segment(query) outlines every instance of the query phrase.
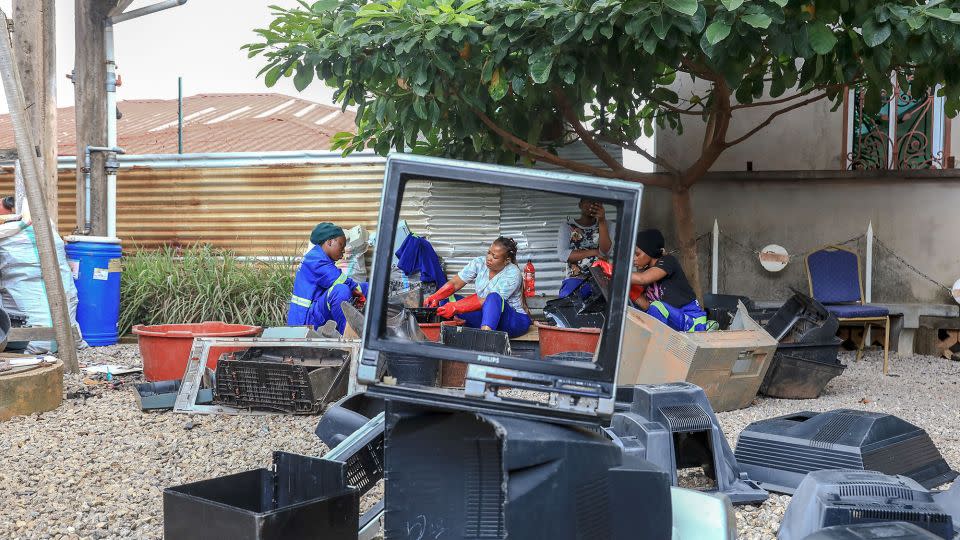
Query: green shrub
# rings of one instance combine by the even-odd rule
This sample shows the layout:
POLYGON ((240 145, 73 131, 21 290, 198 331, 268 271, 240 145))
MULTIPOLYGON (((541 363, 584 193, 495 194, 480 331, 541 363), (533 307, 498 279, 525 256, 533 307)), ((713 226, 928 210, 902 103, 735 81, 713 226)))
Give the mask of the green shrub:
POLYGON ((297 261, 291 256, 279 261, 241 261, 234 253, 204 245, 196 245, 182 250, 168 247, 157 250, 141 250, 124 258, 121 286, 121 308, 119 327, 121 335, 128 333, 134 324, 165 324, 213 321, 264 326, 284 325, 297 261))

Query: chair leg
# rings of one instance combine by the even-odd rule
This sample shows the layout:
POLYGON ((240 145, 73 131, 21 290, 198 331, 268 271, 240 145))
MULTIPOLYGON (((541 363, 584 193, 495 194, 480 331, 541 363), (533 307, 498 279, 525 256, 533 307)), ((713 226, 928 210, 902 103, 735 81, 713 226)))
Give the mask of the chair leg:
POLYGON ((884 348, 883 374, 887 376, 888 370, 889 344, 890 334, 890 320, 889 315, 886 319, 885 325, 884 348))
POLYGON ((867 337, 867 331, 871 323, 865 323, 862 338, 856 354, 855 361, 859 362, 862 359, 863 351, 867 337))

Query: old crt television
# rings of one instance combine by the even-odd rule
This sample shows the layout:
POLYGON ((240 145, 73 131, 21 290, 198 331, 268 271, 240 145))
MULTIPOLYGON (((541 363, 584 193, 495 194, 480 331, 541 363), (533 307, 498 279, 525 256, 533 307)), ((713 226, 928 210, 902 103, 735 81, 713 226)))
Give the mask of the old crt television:
MULTIPOLYGON (((357 372, 358 382, 368 385, 368 392, 384 399, 436 407, 594 425, 610 417, 614 411, 615 389, 642 190, 639 184, 562 173, 402 154, 395 154, 387 159, 378 231, 363 334, 363 350, 357 372), (531 252, 538 252, 537 291, 555 295, 566 265, 557 258, 559 229, 569 218, 579 216, 580 200, 603 204, 613 243, 606 255, 613 266, 600 336, 595 352, 556 359, 473 351, 431 342, 404 339, 387 330, 388 310, 395 314, 398 306, 387 307, 399 224, 430 241, 444 261, 446 276, 451 279, 464 264, 487 253, 488 247, 498 236, 512 236, 519 244, 517 262, 522 268, 531 252), (443 388, 437 385, 399 383, 387 375, 387 360, 392 356, 421 360, 427 365, 453 361, 467 364, 465 388, 443 388), (554 290, 541 291, 541 271, 545 288, 554 290)), ((460 293, 473 294, 469 286, 460 293)))

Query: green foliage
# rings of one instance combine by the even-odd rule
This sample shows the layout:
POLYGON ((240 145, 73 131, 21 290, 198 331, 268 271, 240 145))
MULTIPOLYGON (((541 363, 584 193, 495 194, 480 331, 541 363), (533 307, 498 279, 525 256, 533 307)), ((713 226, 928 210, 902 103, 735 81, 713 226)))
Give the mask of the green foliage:
POLYGON ((204 245, 196 245, 181 251, 171 248, 164 248, 155 251, 141 250, 124 258, 124 267, 121 280, 121 311, 119 323, 121 335, 128 333, 134 324, 197 323, 207 321, 216 321, 264 326, 281 326, 285 324, 286 314, 296 268, 293 257, 283 261, 267 263, 241 261, 234 254, 204 245))
POLYGON ((890 72, 911 73, 915 93, 942 83, 951 117, 960 105, 960 64, 954 61, 960 48, 960 0, 709 0, 325 0, 291 9, 274 8, 275 21, 256 31, 260 40, 244 47, 267 62, 261 73, 270 87, 282 76, 292 76, 298 89, 306 87, 315 77, 336 88, 335 100, 358 109, 357 134, 338 134, 332 142, 346 153, 368 147, 383 155, 394 148, 473 159, 514 161, 520 141, 551 150, 578 138, 564 108, 589 126, 595 139, 626 145, 657 127, 681 131, 684 120, 704 121, 717 111, 718 91, 734 96, 738 104, 748 104, 791 92, 824 91, 835 104, 841 102, 844 85, 867 83, 869 104, 878 106, 883 92, 890 88, 890 72), (712 81, 700 95, 671 88, 678 73, 712 81), (516 140, 505 139, 503 131, 516 136, 516 140))

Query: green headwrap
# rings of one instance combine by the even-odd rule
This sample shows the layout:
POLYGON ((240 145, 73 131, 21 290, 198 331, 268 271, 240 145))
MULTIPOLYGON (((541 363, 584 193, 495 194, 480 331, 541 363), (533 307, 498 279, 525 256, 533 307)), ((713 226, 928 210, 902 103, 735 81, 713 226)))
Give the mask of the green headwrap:
POLYGON ((316 225, 312 232, 310 239, 311 243, 317 245, 321 245, 328 240, 339 237, 345 236, 344 232, 340 227, 328 222, 323 222, 316 225))

